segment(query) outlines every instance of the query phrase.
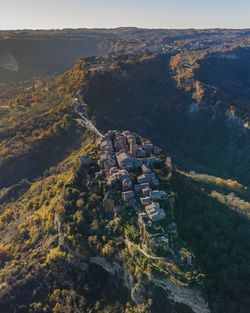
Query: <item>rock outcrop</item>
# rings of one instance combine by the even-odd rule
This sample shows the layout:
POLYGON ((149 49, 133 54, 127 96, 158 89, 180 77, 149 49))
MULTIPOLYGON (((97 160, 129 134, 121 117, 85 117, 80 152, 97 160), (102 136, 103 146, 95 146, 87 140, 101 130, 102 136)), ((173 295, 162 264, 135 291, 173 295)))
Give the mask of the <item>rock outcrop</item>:
POLYGON ((207 303, 199 291, 197 290, 192 289, 176 285, 169 279, 160 279, 151 274, 147 276, 149 277, 149 279, 157 286, 164 289, 167 293, 166 292, 167 296, 175 302, 184 304, 188 306, 196 313, 210 313, 210 310, 207 303))

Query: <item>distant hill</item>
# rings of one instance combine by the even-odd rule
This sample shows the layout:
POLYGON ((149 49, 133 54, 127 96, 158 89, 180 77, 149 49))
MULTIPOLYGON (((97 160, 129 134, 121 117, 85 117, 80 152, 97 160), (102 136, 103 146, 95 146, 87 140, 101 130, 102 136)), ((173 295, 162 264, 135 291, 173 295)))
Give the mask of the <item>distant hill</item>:
POLYGON ((28 38, 18 38, 0 39, 0 57, 7 52, 12 54, 15 58, 18 64, 19 70, 15 72, 4 69, 0 69, 0 82, 13 83, 35 77, 61 73, 71 68, 75 64, 76 60, 83 56, 102 55, 106 51, 98 46, 99 41, 94 38, 70 39, 72 38, 52 38, 45 36, 37 38, 35 36, 28 38))
POLYGON ((18 63, 19 70, 15 73, 10 71, 4 71, 0 68, 0 82, 9 83, 13 83, 39 76, 55 74, 59 74, 71 68, 77 60, 82 57, 104 55, 111 52, 142 53, 168 53, 175 54, 185 50, 197 51, 219 47, 238 45, 240 44, 244 46, 249 42, 250 33, 249 29, 241 30, 211 29, 203 30, 188 29, 186 30, 164 29, 141 29, 133 27, 123 27, 125 28, 105 29, 74 29, 52 30, 30 30, 0 31, 0 58, 7 53, 12 55, 18 63))

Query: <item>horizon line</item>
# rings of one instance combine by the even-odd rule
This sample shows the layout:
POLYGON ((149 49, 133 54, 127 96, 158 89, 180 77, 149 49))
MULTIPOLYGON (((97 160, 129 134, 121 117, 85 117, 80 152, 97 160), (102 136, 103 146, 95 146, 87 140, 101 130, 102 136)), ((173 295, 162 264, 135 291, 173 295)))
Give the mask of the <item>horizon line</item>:
POLYGON ((194 27, 176 28, 171 27, 167 28, 149 27, 129 26, 117 26, 113 27, 72 27, 52 28, 18 28, 4 29, 0 28, 0 31, 26 31, 31 30, 35 31, 50 30, 78 30, 82 29, 89 30, 95 30, 102 29, 106 30, 127 29, 132 29, 153 30, 250 30, 250 26, 248 27, 241 27, 237 28, 229 27, 218 27, 198 28, 194 27))

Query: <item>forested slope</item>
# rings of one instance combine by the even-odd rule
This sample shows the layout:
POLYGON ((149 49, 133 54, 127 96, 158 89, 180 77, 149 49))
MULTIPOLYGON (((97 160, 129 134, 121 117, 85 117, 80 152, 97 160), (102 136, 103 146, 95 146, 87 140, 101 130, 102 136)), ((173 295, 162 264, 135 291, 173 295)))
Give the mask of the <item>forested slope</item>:
POLYGON ((249 194, 247 190, 249 183, 249 131, 233 119, 229 120, 225 114, 228 108, 217 104, 217 114, 215 119, 211 99, 200 101, 198 108, 194 105, 193 90, 178 85, 178 78, 171 65, 171 56, 133 55, 117 54, 99 58, 80 59, 74 68, 54 79, 42 82, 17 95, 10 97, 0 121, 1 154, 0 159, 0 201, 1 205, 0 220, 0 311, 5 312, 126 312, 190 312, 190 308, 181 304, 175 304, 166 297, 164 291, 148 280, 151 274, 150 262, 135 249, 129 252, 125 244, 126 229, 136 241, 138 233, 126 224, 133 225, 135 218, 134 212, 129 210, 117 218, 111 217, 104 207, 105 186, 95 179, 96 163, 87 168, 79 166, 79 157, 86 155, 96 158, 95 144, 97 139, 94 134, 83 129, 74 110, 73 100, 76 95, 87 103, 87 113, 101 131, 112 129, 129 129, 151 139, 172 157, 182 170, 175 169, 171 183, 177 195, 175 217, 181 240, 191 248, 195 256, 194 264, 204 275, 204 284, 200 288, 208 299, 211 312, 248 312, 249 302, 249 194), (134 301, 138 295, 138 282, 142 282, 144 299, 141 303, 134 301), (106 259, 102 267, 93 262, 93 256, 106 259), (183 169, 195 169, 197 173, 184 171, 183 169), (90 70, 102 65, 102 70, 90 70), (215 175, 202 175, 198 173, 206 173, 215 175))

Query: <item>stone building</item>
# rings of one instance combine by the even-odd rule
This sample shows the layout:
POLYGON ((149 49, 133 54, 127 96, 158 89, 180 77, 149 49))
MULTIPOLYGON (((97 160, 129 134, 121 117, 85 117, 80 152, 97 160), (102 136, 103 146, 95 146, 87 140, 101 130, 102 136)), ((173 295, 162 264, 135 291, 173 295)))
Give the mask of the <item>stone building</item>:
POLYGON ((150 195, 153 201, 154 200, 165 200, 167 199, 167 195, 166 192, 165 192, 161 190, 154 190, 152 191, 151 189, 150 195))
POLYGON ((123 151, 116 153, 117 162, 120 168, 131 169, 134 167, 134 161, 133 157, 131 157, 127 151, 123 151))
POLYGON ((151 197, 141 197, 140 200, 141 204, 145 206, 146 206, 152 203, 152 201, 151 197))
POLYGON ((145 209, 146 212, 149 218, 152 222, 158 222, 166 218, 166 215, 164 209, 161 209, 159 203, 157 202, 152 202, 152 203, 146 206, 145 209))
POLYGON ((129 191, 122 192, 122 197, 124 201, 126 201, 134 199, 134 192, 131 190, 129 191))
POLYGON ((155 175, 153 172, 149 172, 151 173, 143 174, 137 177, 137 180, 139 184, 146 183, 151 183, 152 179, 156 176, 155 175))

